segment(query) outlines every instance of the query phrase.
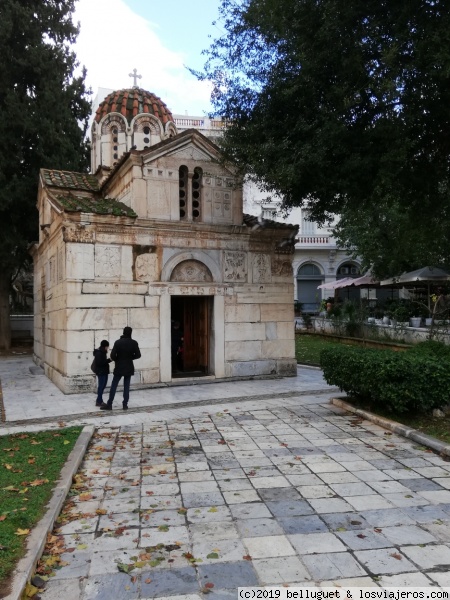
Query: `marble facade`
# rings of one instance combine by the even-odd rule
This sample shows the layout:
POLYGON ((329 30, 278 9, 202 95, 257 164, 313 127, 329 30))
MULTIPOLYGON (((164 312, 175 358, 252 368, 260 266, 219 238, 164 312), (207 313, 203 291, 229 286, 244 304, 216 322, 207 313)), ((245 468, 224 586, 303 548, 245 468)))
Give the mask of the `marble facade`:
MULTIPOLYGON (((119 337, 125 325, 131 326, 143 356, 136 364, 135 384, 169 383, 173 378, 171 359, 171 325, 175 310, 187 315, 185 324, 201 337, 198 348, 204 357, 201 376, 218 379, 276 374, 295 375, 292 260, 295 246, 284 242, 298 229, 290 225, 275 224, 261 228, 255 227, 254 220, 243 214, 242 186, 231 169, 221 164, 219 148, 197 130, 188 130, 178 135, 169 114, 166 125, 157 128, 158 136, 147 147, 142 136, 148 114, 144 113, 133 120, 120 111, 101 115, 93 128, 93 163, 104 154, 111 157, 110 164, 98 164, 94 175, 41 170, 38 198, 40 237, 34 248, 35 360, 44 367, 46 375, 66 394, 93 389, 96 381, 90 370, 93 349, 105 338, 112 343, 119 337), (114 130, 103 127, 102 119, 121 124, 122 135, 117 156, 111 155, 108 139, 94 132, 114 130), (128 131, 135 123, 140 137, 128 131)), ((153 115, 151 135, 156 128, 153 115)))

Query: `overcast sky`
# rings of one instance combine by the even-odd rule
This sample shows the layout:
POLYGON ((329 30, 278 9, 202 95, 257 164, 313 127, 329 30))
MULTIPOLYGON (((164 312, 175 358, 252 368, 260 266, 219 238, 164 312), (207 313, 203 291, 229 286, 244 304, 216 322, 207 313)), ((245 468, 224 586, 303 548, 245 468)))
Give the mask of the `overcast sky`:
POLYGON ((205 61, 200 52, 209 46, 211 40, 208 36, 216 37, 221 31, 211 23, 218 18, 219 0, 78 0, 74 20, 80 22, 81 29, 75 49, 80 63, 87 67, 87 82, 91 87, 95 98, 98 88, 122 89, 133 85, 133 81, 128 75, 136 68, 143 78, 138 81, 139 86, 158 95, 175 114, 203 115, 210 110, 210 87, 208 83, 197 81, 185 67, 201 69, 205 61))

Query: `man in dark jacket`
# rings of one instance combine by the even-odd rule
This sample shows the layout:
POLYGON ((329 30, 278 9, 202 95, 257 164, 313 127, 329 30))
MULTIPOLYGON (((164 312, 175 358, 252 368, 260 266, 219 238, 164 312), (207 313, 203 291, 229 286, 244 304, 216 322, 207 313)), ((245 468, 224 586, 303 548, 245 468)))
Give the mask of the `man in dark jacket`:
POLYGON ((106 410, 112 410, 112 406, 119 381, 123 376, 124 380, 123 403, 123 409, 127 410, 128 406, 130 383, 131 377, 134 373, 134 365, 133 361, 141 357, 141 353, 137 342, 131 338, 132 331, 132 327, 125 327, 121 338, 115 342, 111 354, 111 360, 115 362, 114 374, 110 389, 109 398, 107 404, 102 404, 99 409, 106 410))

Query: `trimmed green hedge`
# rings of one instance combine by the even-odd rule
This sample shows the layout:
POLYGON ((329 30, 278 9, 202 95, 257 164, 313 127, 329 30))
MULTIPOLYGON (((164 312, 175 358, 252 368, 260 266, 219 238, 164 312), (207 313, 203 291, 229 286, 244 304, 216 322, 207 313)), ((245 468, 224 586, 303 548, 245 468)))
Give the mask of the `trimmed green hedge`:
POLYGON ((320 357, 320 361, 327 383, 338 387, 349 395, 378 404, 382 407, 396 413, 429 411, 434 408, 450 403, 450 365, 447 356, 442 358, 425 353, 401 352, 368 349, 343 345, 322 350, 320 357))

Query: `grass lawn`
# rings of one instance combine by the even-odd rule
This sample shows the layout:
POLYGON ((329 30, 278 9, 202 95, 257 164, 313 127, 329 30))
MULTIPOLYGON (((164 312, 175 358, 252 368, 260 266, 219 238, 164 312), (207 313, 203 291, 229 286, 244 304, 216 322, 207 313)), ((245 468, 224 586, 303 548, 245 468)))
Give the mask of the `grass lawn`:
POLYGON ((45 507, 51 497, 53 487, 59 478, 61 470, 81 431, 82 427, 73 427, 64 429, 30 433, 22 433, 0 436, 0 597, 2 597, 7 579, 19 558, 23 556, 27 534, 45 513, 45 507))
POLYGON ((322 349, 332 346, 340 345, 340 342, 331 341, 321 336, 306 334, 297 334, 295 337, 296 358, 298 363, 303 364, 316 366, 320 366, 320 353, 322 349))

